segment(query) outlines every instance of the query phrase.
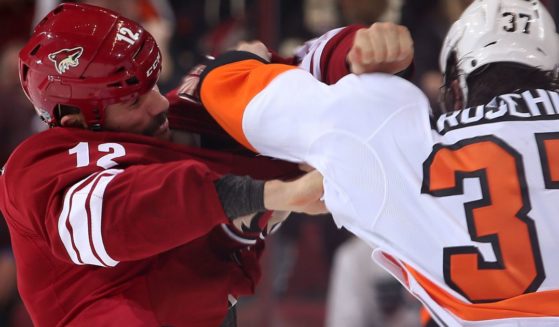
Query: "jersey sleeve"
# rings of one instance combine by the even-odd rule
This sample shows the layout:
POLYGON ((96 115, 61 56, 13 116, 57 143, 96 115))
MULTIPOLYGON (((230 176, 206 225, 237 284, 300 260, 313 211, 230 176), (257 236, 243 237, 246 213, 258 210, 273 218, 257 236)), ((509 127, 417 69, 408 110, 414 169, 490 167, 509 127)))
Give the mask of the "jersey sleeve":
POLYGON ((346 75, 350 73, 349 67, 346 61, 347 55, 352 47, 355 34, 358 30, 365 27, 361 25, 351 25, 341 28, 334 29, 317 38, 310 40, 296 50, 295 58, 301 68, 309 72, 317 79, 327 84, 333 84, 346 75))
POLYGON ((244 51, 234 51, 225 54, 214 61, 203 73, 201 79, 200 95, 203 105, 214 118, 230 135, 247 148, 257 152, 251 145, 244 134, 242 126, 243 113, 248 103, 276 77, 282 73, 297 68, 293 66, 278 64, 268 64, 260 57, 244 51))
POLYGON ((202 164, 191 161, 178 161, 171 163, 133 166, 125 169, 109 169, 95 173, 72 185, 64 193, 61 199, 56 196, 47 209, 46 230, 52 242, 55 254, 62 258, 70 258, 72 262, 79 265, 87 264, 105 267, 116 266, 119 262, 142 259, 175 248, 208 233, 211 229, 219 224, 228 222, 215 191, 214 182, 217 176, 211 172, 202 164))

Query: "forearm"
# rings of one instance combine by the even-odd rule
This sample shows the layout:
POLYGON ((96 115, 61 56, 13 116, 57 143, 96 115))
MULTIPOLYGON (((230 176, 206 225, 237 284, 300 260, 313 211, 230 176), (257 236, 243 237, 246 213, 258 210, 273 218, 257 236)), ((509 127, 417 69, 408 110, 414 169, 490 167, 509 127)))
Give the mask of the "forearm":
MULTIPOLYGON (((265 207, 271 210, 284 211, 299 211, 296 205, 296 198, 292 195, 295 193, 294 190, 290 189, 290 185, 284 182, 276 180, 272 180, 265 183, 263 191, 263 203, 265 207)), ((292 187, 296 187, 293 184, 292 187)))
POLYGON ((225 213, 231 220, 267 210, 276 211, 318 213, 323 208, 319 206, 322 193, 322 176, 317 172, 312 172, 292 181, 287 182, 279 180, 262 181, 253 179, 247 176, 238 176, 228 175, 223 177, 216 182, 216 189, 224 209, 225 213))
POLYGON ((291 188, 296 186, 289 183, 278 180, 263 181, 253 179, 248 176, 225 175, 215 183, 217 192, 226 215, 231 220, 253 214, 266 211, 266 210, 293 211, 296 207, 295 192, 291 188))
POLYGON ((214 227, 230 220, 224 215, 214 184, 217 176, 204 165, 194 162, 177 162, 172 164, 139 166, 129 168, 109 182, 102 200, 101 239, 109 256, 118 261, 137 260, 164 252, 205 235, 214 227))
POLYGON ((252 179, 248 176, 243 176, 225 175, 216 182, 216 189, 223 207, 226 215, 231 219, 231 223, 222 226, 225 233, 237 245, 254 245, 257 239, 263 239, 276 227, 287 218, 290 212, 278 211, 267 211, 267 208, 289 208, 286 189, 288 184, 278 180, 264 181, 252 179))

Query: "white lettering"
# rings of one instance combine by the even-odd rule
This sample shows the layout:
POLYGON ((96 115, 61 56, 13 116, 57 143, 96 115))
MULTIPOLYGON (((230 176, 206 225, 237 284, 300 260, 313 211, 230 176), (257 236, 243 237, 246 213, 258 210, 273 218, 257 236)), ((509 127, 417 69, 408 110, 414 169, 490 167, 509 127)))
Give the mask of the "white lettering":
POLYGON ((535 91, 538 93, 539 97, 533 97, 530 91, 526 91, 522 93, 522 95, 527 104, 528 108, 532 114, 532 116, 539 116, 542 114, 540 108, 538 104, 542 103, 546 114, 550 115, 555 114, 552 107, 551 102, 547 94, 544 90, 539 89, 535 91))
POLYGON ((70 155, 75 154, 76 154, 76 167, 83 167, 88 166, 90 161, 89 156, 89 144, 86 142, 80 142, 74 147, 68 150, 68 151, 70 155))
POLYGON ((437 127, 439 131, 443 131, 445 128, 445 123, 447 123, 450 127, 454 127, 458 125, 458 121, 457 118, 460 113, 460 111, 453 111, 455 112, 444 113, 446 114, 440 116, 437 122, 437 127))
POLYGON ((485 115, 485 118, 489 120, 491 120, 499 118, 503 116, 507 113, 507 108, 506 104, 501 101, 501 103, 498 107, 496 106, 490 107, 493 109, 497 109, 495 110, 488 110, 485 115))
POLYGON ((461 117, 460 119, 463 124, 469 124, 477 122, 483 118, 484 112, 484 108, 486 108, 482 105, 475 107, 475 115, 474 117, 470 117, 470 111, 474 108, 468 108, 462 111, 461 117))
POLYGON ((550 116, 559 120, 559 92, 540 89, 526 91, 520 94, 514 93, 501 95, 493 99, 487 104, 446 113, 437 118, 436 127, 440 133, 445 133, 452 130, 481 122, 488 123, 494 120, 516 121, 521 119, 524 120, 541 120, 543 115, 546 120, 550 116))
POLYGON ((129 44, 132 45, 139 39, 139 33, 133 33, 130 29, 125 27, 121 27, 118 31, 118 33, 116 36, 117 40, 122 41, 124 41, 129 44))
POLYGON ((501 95, 499 98, 502 100, 501 105, 506 105, 511 116, 514 116, 524 118, 528 118, 532 116, 528 113, 519 112, 517 111, 518 103, 513 99, 522 99, 521 95, 515 94, 508 94, 504 95, 501 95))
POLYGON ((551 91, 548 91, 548 93, 550 97, 552 102, 555 109, 555 113, 559 113, 559 93, 551 91))
MULTIPOLYGON (((111 168, 118 165, 113 159, 125 156, 126 152, 125 148, 121 145, 117 143, 104 143, 98 145, 98 152, 108 153, 100 158, 96 163, 97 166, 107 169, 111 168)), ((89 152, 90 150, 88 142, 80 142, 74 147, 68 151, 70 155, 76 154, 76 167, 84 167, 90 165, 90 157, 89 152)))
POLYGON ((99 152, 109 153, 100 158, 97 162, 97 166, 107 169, 114 167, 119 164, 111 159, 113 159, 125 156, 126 154, 125 148, 121 144, 115 143, 105 143, 99 145, 98 148, 99 152))
POLYGON ((155 71, 159 64, 161 59, 161 56, 159 52, 154 62, 151 67, 147 70, 146 75, 148 77, 155 71))

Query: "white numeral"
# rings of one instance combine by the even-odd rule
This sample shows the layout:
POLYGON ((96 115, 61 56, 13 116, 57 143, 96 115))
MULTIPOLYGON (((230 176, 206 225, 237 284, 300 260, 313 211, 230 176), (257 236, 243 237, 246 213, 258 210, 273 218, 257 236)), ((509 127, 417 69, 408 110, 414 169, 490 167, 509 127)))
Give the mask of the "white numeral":
MULTIPOLYGON (((121 145, 117 143, 105 143, 98 146, 98 152, 108 153, 100 158, 96 163, 97 166, 107 169, 114 167, 118 165, 113 159, 125 156, 126 154, 125 148, 121 145)), ((89 149, 89 143, 85 142, 80 142, 80 143, 68 151, 70 155, 76 154, 76 167, 83 167, 88 166, 90 162, 89 149)))
POLYGON ((116 166, 119 164, 111 159, 122 157, 126 154, 125 149, 122 145, 115 143, 106 143, 98 145, 98 150, 101 152, 107 152, 110 153, 102 157, 97 161, 97 165, 106 169, 108 169, 116 166))
POLYGON ((125 27, 121 27, 118 32, 117 36, 117 40, 122 41, 124 41, 132 45, 139 39, 139 33, 133 33, 130 29, 125 27))
POLYGON ((77 162, 76 167, 84 167, 88 165, 89 165, 89 144, 86 142, 81 142, 73 148, 69 150, 69 154, 72 155, 72 154, 76 154, 77 158, 77 162))

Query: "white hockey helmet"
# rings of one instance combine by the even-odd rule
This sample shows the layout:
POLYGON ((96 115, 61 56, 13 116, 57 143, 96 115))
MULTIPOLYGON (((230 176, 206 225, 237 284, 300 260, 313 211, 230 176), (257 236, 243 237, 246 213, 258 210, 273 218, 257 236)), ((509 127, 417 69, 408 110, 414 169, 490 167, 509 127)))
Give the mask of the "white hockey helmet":
POLYGON ((459 19, 452 25, 444 41, 440 56, 440 66, 443 74, 448 73, 450 67, 446 67, 450 55, 456 54, 457 66, 459 80, 465 102, 467 101, 468 91, 466 81, 467 77, 477 69, 487 64, 499 62, 510 62, 522 64, 545 71, 555 70, 559 64, 559 36, 556 31, 555 22, 550 14, 539 0, 475 0, 463 13, 459 19))

